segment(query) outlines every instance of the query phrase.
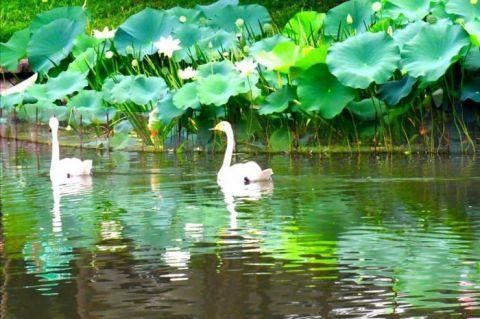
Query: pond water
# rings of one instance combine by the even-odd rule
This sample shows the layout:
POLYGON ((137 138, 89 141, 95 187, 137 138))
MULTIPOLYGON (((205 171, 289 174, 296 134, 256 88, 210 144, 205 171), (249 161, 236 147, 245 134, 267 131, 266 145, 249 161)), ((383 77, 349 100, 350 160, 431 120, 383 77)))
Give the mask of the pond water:
POLYGON ((68 185, 52 187, 48 175, 50 156, 49 147, 0 141, 1 175, 0 281, 2 318, 345 318, 354 317, 403 318, 418 316, 441 318, 467 318, 480 316, 480 161, 472 157, 370 156, 255 156, 237 155, 237 160, 253 158, 263 166, 271 166, 275 172, 273 184, 223 191, 216 185, 216 172, 222 161, 222 154, 182 154, 99 153, 62 148, 63 157, 73 155, 94 159, 94 176, 68 185))

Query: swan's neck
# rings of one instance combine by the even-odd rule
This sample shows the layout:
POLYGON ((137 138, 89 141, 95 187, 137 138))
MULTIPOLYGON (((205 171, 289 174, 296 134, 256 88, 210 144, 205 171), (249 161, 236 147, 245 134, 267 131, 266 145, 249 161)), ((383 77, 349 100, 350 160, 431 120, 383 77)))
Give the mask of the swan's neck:
POLYGON ((52 129, 52 152, 51 165, 51 169, 52 169, 57 166, 60 161, 59 150, 59 144, 58 140, 57 131, 56 129, 52 129))
POLYGON ((222 167, 221 166, 221 171, 230 167, 231 165, 231 161, 235 144, 234 140, 233 131, 231 128, 225 131, 227 138, 227 146, 222 167))

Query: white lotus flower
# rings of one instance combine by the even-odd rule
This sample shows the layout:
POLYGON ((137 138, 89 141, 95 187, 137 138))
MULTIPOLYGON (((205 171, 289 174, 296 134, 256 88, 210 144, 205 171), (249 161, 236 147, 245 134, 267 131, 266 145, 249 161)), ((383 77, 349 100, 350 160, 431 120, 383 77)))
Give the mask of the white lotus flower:
POLYGON ((248 58, 237 62, 235 62, 235 66, 238 71, 243 75, 245 76, 249 76, 256 72, 257 64, 252 58, 248 58))
POLYGON ((238 18, 235 22, 235 25, 239 28, 243 27, 245 22, 244 21, 242 18, 238 18))
POLYGON ((110 39, 114 37, 116 32, 116 29, 110 30, 107 26, 102 30, 104 31, 100 31, 95 29, 93 31, 93 36, 98 39, 110 39))
POLYGON ((197 71, 190 66, 186 68, 182 70, 183 69, 178 70, 178 75, 180 79, 185 80, 192 79, 196 77, 197 75, 197 71))
POLYGON ((167 37, 163 37, 163 36, 156 42, 154 44, 157 49, 159 54, 162 54, 170 58, 173 56, 173 52, 181 49, 180 45, 180 41, 179 39, 175 39, 170 35, 167 37))
POLYGON ((382 9, 382 5, 381 2, 377 1, 373 3, 372 6, 372 10, 375 12, 377 12, 381 10, 382 9))

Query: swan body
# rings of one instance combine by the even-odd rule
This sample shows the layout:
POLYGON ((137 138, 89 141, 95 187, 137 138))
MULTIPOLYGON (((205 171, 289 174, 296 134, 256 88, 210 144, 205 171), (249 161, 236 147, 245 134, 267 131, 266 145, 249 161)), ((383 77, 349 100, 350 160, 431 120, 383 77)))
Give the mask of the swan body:
POLYGON ((244 185, 254 182, 270 181, 273 173, 272 169, 268 169, 262 170, 260 166, 255 162, 251 161, 244 163, 240 163, 231 165, 231 161, 234 147, 234 139, 232 127, 229 122, 223 121, 214 126, 213 130, 222 131, 226 133, 227 139, 227 146, 224 158, 223 164, 217 175, 217 183, 221 185, 228 184, 244 185))
POLYGON ((68 158, 60 159, 59 153, 58 130, 59 124, 58 120, 55 116, 50 118, 49 125, 51 129, 52 135, 52 155, 50 171, 50 179, 53 181, 61 182, 75 176, 82 176, 91 174, 92 162, 91 160, 85 160, 83 161, 77 158, 68 158))

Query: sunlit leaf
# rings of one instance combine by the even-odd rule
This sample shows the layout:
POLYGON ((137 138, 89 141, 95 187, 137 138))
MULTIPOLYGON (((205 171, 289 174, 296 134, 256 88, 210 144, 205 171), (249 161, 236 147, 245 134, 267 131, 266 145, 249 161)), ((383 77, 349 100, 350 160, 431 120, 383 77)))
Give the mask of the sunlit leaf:
POLYGON ((20 59, 25 57, 27 52, 27 46, 30 38, 30 34, 29 29, 23 29, 23 30, 15 32, 8 41, 4 43, 0 43, 0 67, 6 69, 10 71, 17 71, 18 63, 20 59))

